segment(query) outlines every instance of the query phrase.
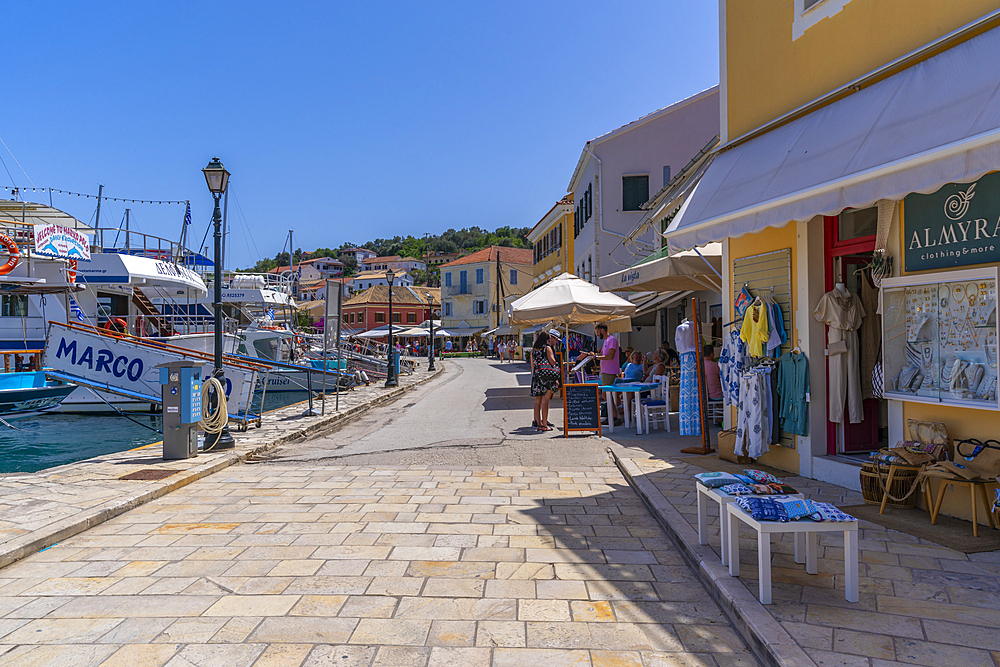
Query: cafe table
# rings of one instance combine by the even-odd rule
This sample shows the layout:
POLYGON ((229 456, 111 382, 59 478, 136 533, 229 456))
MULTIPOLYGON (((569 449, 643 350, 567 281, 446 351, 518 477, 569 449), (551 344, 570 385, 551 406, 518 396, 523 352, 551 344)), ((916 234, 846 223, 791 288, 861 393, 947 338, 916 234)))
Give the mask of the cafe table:
MULTIPOLYGON (((608 417, 608 433, 614 433, 613 404, 613 393, 621 393, 623 397, 624 427, 630 429, 630 415, 631 409, 626 405, 629 401, 629 394, 632 394, 638 408, 639 395, 643 392, 652 392, 660 387, 659 383, 627 382, 601 386, 600 390, 605 393, 608 417)), ((636 412, 636 421, 637 434, 641 435, 642 421, 636 412)))

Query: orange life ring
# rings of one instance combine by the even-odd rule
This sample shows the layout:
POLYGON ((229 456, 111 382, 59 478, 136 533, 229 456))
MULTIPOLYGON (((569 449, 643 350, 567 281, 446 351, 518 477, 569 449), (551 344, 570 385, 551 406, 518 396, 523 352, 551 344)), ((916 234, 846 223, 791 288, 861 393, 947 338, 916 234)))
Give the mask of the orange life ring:
POLYGON ((0 242, 9 254, 7 262, 0 267, 0 275, 5 275, 11 272, 19 263, 19 251, 17 245, 11 238, 4 234, 0 234, 0 242))
POLYGON ((71 259, 69 262, 69 268, 67 274, 69 284, 70 283, 75 283, 77 275, 77 260, 71 259))
POLYGON ((120 317, 112 317, 104 324, 103 328, 110 331, 120 333, 127 333, 127 328, 128 326, 126 320, 120 317))

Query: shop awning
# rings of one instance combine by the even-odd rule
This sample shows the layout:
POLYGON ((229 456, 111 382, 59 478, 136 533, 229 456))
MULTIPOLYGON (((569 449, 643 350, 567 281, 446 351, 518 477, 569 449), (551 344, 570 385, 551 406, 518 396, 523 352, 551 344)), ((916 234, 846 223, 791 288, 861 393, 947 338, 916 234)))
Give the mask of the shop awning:
POLYGON ((599 278, 599 285, 603 290, 626 291, 654 291, 658 292, 690 290, 700 290, 721 291, 722 247, 721 243, 711 243, 703 247, 678 253, 652 256, 627 269, 599 278))
POLYGON ((730 149, 719 152, 664 234, 672 249, 685 249, 823 215, 836 215, 846 208, 871 206, 880 199, 899 200, 911 192, 932 193, 948 182, 972 182, 991 170, 1000 169, 1000 86, 1000 27, 984 33, 838 101, 730 149))

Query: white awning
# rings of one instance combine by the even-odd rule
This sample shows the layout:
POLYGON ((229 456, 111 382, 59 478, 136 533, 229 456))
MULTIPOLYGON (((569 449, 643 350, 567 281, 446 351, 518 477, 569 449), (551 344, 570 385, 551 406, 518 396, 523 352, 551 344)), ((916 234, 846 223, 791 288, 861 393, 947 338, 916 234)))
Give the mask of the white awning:
POLYGON ((835 215, 850 207, 867 207, 882 199, 899 200, 911 192, 931 193, 950 182, 970 182, 1000 167, 1000 86, 1000 28, 995 28, 847 97, 717 155, 664 234, 673 249, 685 249, 823 215, 835 215))
POLYGON ((90 262, 80 262, 77 269, 78 282, 92 284, 122 284, 142 287, 147 286, 174 289, 181 288, 192 289, 202 294, 207 294, 207 287, 199 275, 191 270, 167 261, 133 255, 109 253, 93 253, 90 262))
POLYGON ((712 243, 703 247, 641 262, 629 268, 600 278, 599 285, 603 290, 628 291, 654 291, 659 292, 689 290, 698 290, 721 291, 722 247, 720 243, 712 243))

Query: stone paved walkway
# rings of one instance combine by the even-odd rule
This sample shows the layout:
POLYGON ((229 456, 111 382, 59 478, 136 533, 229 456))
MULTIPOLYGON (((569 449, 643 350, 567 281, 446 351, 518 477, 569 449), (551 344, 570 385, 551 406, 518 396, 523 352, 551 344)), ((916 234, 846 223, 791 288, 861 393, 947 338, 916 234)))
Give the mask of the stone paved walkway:
MULTIPOLYGON (((191 459, 164 462, 160 443, 143 448, 99 457, 34 473, 17 473, 0 475, 0 566, 4 565, 159 495, 230 465, 242 457, 303 436, 377 402, 399 393, 433 375, 422 364, 414 373, 400 376, 400 389, 386 390, 379 383, 341 393, 339 412, 334 410, 333 396, 328 399, 326 416, 301 417, 307 405, 299 404, 268 413, 261 428, 252 427, 246 432, 232 431, 237 443, 236 449, 207 453, 191 459), (122 475, 149 468, 176 472, 160 481, 128 481, 119 479, 122 475)), ((318 413, 321 404, 317 401, 314 407, 318 413)))
POLYGON ((440 469, 417 466, 396 469, 241 464, 198 481, 0 570, 0 665, 250 666, 309 665, 504 667, 590 665, 597 667, 733 666, 758 664, 616 468, 440 469))
MULTIPOLYGON (((772 540, 773 604, 757 607, 770 613, 818 665, 841 665, 849 667, 880 667, 900 663, 930 666, 998 667, 1000 658, 1000 552, 966 554, 864 521, 860 522, 860 603, 845 602, 843 575, 843 536, 832 533, 820 536, 818 575, 806 575, 803 565, 794 563, 792 539, 772 540)), ((678 460, 631 459, 633 463, 688 524, 688 528, 697 531, 696 493, 690 476, 705 470, 678 460)), ((808 497, 841 505, 861 504, 861 495, 838 486, 796 476, 787 476, 784 480, 808 497)), ((756 534, 741 523, 741 578, 753 599, 758 594, 756 534)), ((716 559, 719 554, 718 511, 716 503, 709 503, 709 544, 716 559)))

